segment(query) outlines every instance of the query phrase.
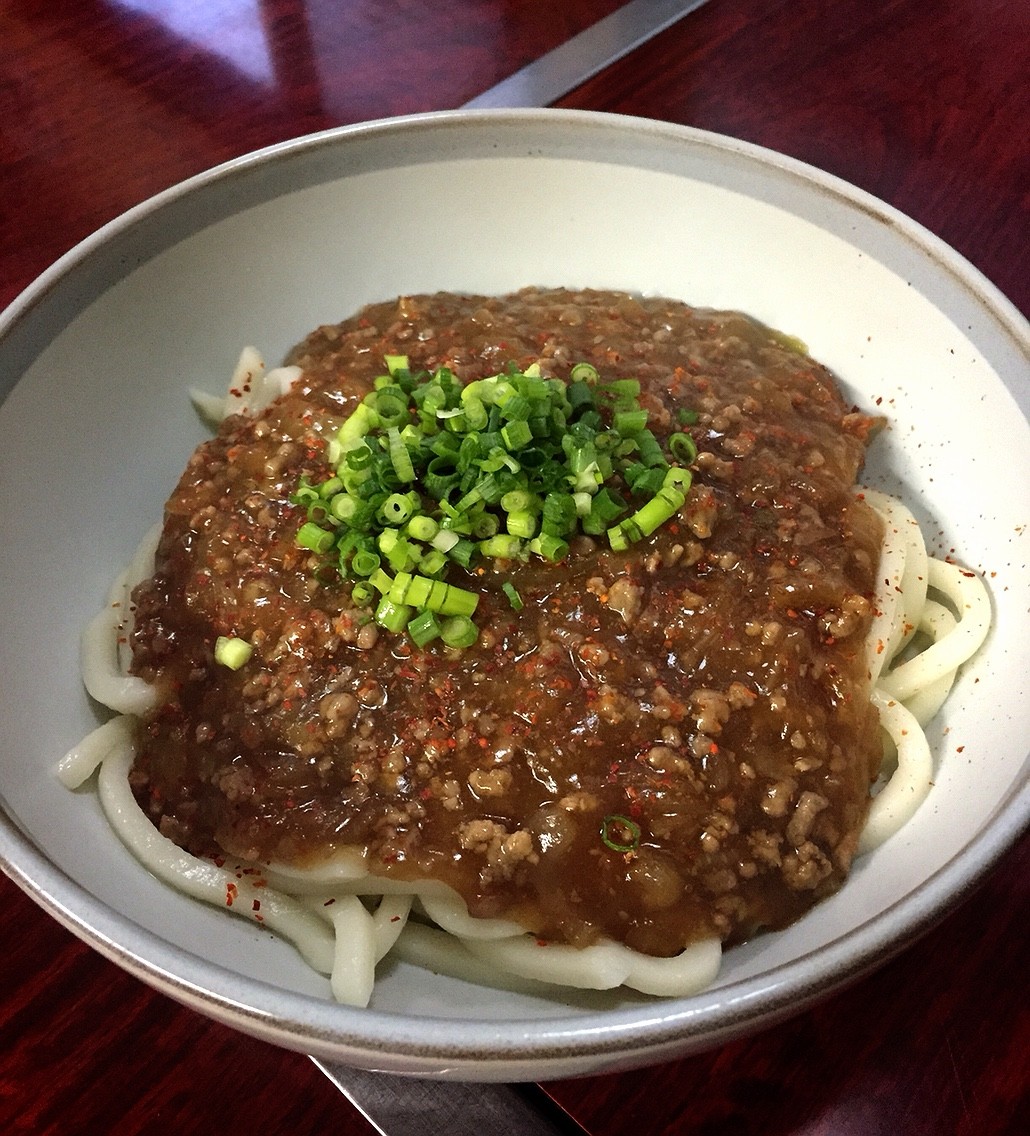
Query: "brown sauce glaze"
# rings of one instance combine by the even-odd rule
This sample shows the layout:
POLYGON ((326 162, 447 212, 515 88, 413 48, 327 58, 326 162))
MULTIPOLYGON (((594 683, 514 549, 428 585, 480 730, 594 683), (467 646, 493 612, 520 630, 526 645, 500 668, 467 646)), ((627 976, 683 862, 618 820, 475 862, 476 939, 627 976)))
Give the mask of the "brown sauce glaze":
POLYGON ((372 306, 343 324, 318 329, 291 354, 304 373, 295 390, 255 420, 234 416, 195 453, 169 502, 154 578, 138 587, 133 670, 160 688, 160 706, 144 720, 132 779, 139 801, 164 833, 193 852, 308 864, 347 844, 365 847, 372 872, 404 879, 439 878, 458 890, 474 915, 512 917, 546 938, 584 945, 603 935, 658 956, 714 932, 729 942, 788 923, 840 885, 850 866, 882 751, 864 657, 883 529, 853 489, 874 421, 848 408, 828 371, 748 317, 608 292, 528 289, 508 297, 418 296, 372 306), (302 511, 287 501, 300 476, 325 477, 324 442, 382 371, 384 354, 401 352, 419 369, 448 365, 465 381, 538 360, 545 374, 565 379, 575 361, 589 360, 605 378, 638 377, 656 435, 665 437, 677 406, 699 412, 694 487, 678 517, 624 554, 580 536, 563 564, 481 564, 479 573, 453 568, 448 580, 480 591, 480 642, 465 651, 413 644, 368 623, 349 601, 349 585, 318 576, 316 557, 294 545, 302 511), (642 830, 639 849, 619 854, 600 839, 609 814, 629 816, 642 830), (236 673, 213 663, 213 642, 225 633, 251 640, 254 656, 236 673), (499 589, 511 577, 526 604, 515 613, 499 589))

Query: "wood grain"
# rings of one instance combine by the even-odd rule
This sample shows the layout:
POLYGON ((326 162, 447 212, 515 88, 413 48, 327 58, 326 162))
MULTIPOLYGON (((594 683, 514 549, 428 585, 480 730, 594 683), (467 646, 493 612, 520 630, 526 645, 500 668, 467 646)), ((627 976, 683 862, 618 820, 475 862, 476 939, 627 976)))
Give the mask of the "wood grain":
MULTIPOLYGON (((0 305, 7 303, 55 258, 118 213, 181 179, 252 149, 319 129, 373 117, 456 106, 619 6, 613 0, 216 0, 191 4, 184 0, 5 0, 0 12, 0 305)), ((562 105, 653 117, 727 133, 800 158, 851 181, 914 217, 968 258, 1025 313, 1030 312, 1030 150, 1027 146, 1030 5, 1011 0, 710 0, 703 8, 566 97, 562 105)), ((791 1021, 715 1051, 656 1068, 545 1086, 595 1136, 667 1133, 858 1136, 941 1133, 984 1136, 1028 1131, 1027 881, 1030 876, 1030 841, 1023 839, 974 895, 924 938, 874 974, 791 1021)), ((306 1058, 246 1038, 157 995, 82 945, 0 877, 0 1131, 35 1134, 139 1133, 366 1134, 371 1131, 306 1058)))

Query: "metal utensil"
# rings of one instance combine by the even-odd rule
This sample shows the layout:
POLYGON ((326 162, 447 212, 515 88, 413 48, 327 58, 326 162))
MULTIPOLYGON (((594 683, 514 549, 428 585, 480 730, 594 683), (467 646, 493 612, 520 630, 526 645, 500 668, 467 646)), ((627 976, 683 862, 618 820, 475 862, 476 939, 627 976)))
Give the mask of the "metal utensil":
POLYGON ((702 5, 706 0, 631 0, 614 12, 469 101, 461 108, 545 107, 702 5))
POLYGON ((588 1136, 587 1132, 536 1085, 488 1084, 425 1080, 364 1071, 313 1058, 314 1062, 382 1136, 481 1136, 485 1133, 524 1134, 528 1136, 588 1136))

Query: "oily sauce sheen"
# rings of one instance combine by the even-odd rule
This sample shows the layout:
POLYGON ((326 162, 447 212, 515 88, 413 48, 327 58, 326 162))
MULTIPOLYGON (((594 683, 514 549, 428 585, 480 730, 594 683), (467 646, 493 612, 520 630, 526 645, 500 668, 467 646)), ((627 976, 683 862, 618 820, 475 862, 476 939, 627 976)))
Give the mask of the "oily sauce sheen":
POLYGON ((142 722, 132 787, 161 832, 194 853, 310 865, 344 846, 362 847, 372 873, 407 880, 438 879, 458 890, 474 915, 515 918, 542 938, 584 945, 604 936, 663 957, 712 932, 729 942, 788 923, 839 886, 849 869, 882 753, 864 656, 883 526, 853 490, 874 422, 845 405, 830 373, 785 338, 742 315, 608 292, 529 289, 501 298, 437 294, 374 305, 340 325, 318 328, 289 357, 304 373, 292 392, 255 419, 233 416, 194 455, 168 505, 154 574, 135 594, 134 671, 159 687, 160 705, 142 722), (626 552, 613 553, 603 538, 576 537, 563 564, 482 562, 478 571, 452 567, 448 581, 480 592, 478 644, 462 651, 434 643, 423 649, 376 626, 314 554, 294 545, 304 513, 288 500, 302 473, 315 482, 329 476, 324 444, 396 352, 408 354, 412 369, 450 367, 465 381, 539 361, 544 375, 565 379, 574 362, 589 361, 607 378, 637 378, 658 440, 674 431, 677 407, 696 411, 694 485, 679 516, 626 552), (605 816, 631 817, 642 833, 635 851, 615 852, 600 838, 605 816), (220 634, 247 638, 255 652, 238 672, 213 663, 213 643, 220 634), (513 580, 526 606, 514 612, 500 587, 513 580))

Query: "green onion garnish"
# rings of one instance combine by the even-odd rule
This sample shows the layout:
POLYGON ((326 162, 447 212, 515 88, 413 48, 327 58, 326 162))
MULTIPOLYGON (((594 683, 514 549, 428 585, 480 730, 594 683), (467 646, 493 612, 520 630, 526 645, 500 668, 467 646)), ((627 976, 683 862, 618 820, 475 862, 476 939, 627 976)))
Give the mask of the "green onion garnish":
POLYGON ((238 670, 248 661, 254 651, 252 645, 246 640, 230 636, 221 636, 216 639, 214 650, 214 658, 216 662, 233 670, 238 670))
POLYGON ((440 631, 441 637, 446 645, 458 648, 463 648, 473 645, 478 637, 478 630, 472 620, 466 616, 454 616, 444 621, 440 631))
MULTIPOLYGON (((349 585, 354 605, 373 609, 375 622, 387 631, 406 632, 420 648, 439 638, 448 646, 469 647, 479 634, 472 620, 480 594, 444 580, 452 566, 474 571, 479 560, 523 562, 534 556, 558 564, 569 554, 569 543, 578 533, 607 537, 612 550, 622 551, 654 532, 680 510, 692 483, 688 467, 698 455, 693 439, 680 428, 664 444, 648 426, 649 412, 639 404, 640 384, 635 378, 604 381, 591 363, 573 365, 567 382, 543 377, 538 363, 464 384, 445 366, 432 373, 412 371, 406 355, 386 355, 386 370, 326 445, 331 474, 318 486, 302 478, 290 501, 306 511, 296 537, 297 546, 325 556, 349 585)), ((513 584, 500 585, 512 611, 524 606, 513 584)), ((691 411, 676 415, 680 427, 697 421, 691 411)))
POLYGON ((626 816, 619 814, 610 814, 604 817, 601 827, 600 833, 602 841, 609 849, 621 853, 633 852, 639 847, 641 836, 640 826, 626 816))
POLYGON ((670 436, 667 443, 670 453, 678 460, 687 465, 691 464, 697 457, 697 447, 690 435, 680 432, 670 436))
POLYGON ((408 634, 417 647, 422 647, 441 635, 441 629, 435 614, 431 611, 425 609, 409 621, 407 627, 408 634))
POLYGON ((296 538, 298 546, 320 553, 327 552, 335 544, 335 537, 333 532, 322 528, 316 523, 309 521, 301 526, 296 538))

